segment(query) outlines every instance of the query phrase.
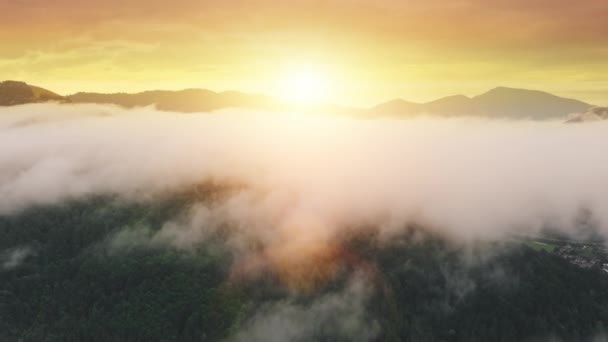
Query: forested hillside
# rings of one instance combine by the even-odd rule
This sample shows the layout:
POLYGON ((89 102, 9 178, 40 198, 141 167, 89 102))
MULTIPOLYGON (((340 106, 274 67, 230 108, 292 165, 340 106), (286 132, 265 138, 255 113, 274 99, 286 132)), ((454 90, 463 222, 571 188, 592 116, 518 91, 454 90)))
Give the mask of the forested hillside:
POLYGON ((340 237, 328 261, 307 268, 308 277, 284 282, 280 271, 268 269, 254 277, 235 277, 235 258, 227 243, 230 229, 216 232, 187 249, 156 241, 152 237, 166 221, 180 215, 198 193, 173 195, 161 200, 134 203, 99 197, 53 206, 31 208, 26 211, 0 217, 2 268, 0 275, 0 330, 4 339, 30 341, 180 341, 266 340, 265 330, 272 329, 274 338, 294 340, 471 341, 509 341, 557 337, 570 341, 585 340, 602 333, 608 322, 608 278, 599 270, 578 268, 554 255, 514 243, 488 243, 476 246, 456 246, 419 228, 413 228, 388 242, 371 232, 340 237), (324 267, 329 264, 334 265, 330 273, 324 267))

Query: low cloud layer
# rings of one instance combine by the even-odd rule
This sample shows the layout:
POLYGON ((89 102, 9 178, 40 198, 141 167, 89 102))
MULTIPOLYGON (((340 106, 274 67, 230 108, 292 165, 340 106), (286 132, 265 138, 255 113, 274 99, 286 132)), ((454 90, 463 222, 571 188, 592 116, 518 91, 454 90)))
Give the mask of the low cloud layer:
POLYGON ((33 250, 27 246, 21 246, 6 250, 0 253, 1 270, 11 270, 16 268, 20 266, 26 259, 28 257, 33 254, 33 250))
MULTIPOLYGON (((376 226, 386 233, 397 231, 409 222, 423 224, 452 238, 468 240, 503 237, 514 232, 533 233, 548 226, 578 235, 577 224, 583 212, 591 211, 594 224, 604 233, 608 233, 608 146, 608 123, 600 122, 576 125, 553 122, 417 118, 409 120, 391 119, 366 120, 318 114, 277 114, 231 111, 187 115, 162 112, 149 108, 127 110, 111 106, 37 104, 0 108, 0 213, 5 216, 36 205, 47 205, 98 194, 115 195, 127 199, 138 200, 187 189, 206 182, 237 184, 243 188, 212 208, 193 208, 193 220, 199 228, 212 220, 229 220, 251 234, 264 234, 278 245, 328 239, 344 227, 376 226)), ((181 243, 187 243, 191 232, 169 227, 162 233, 181 243)))
MULTIPOLYGON (((170 245, 186 250, 209 239, 226 226, 233 232, 225 241, 234 257, 226 284, 270 270, 289 293, 286 299, 263 304, 245 317, 229 340, 306 340, 325 334, 343 336, 349 340, 371 340, 383 333, 365 306, 384 286, 373 265, 342 247, 338 240, 349 232, 373 230, 388 239, 413 223, 458 242, 508 238, 514 234, 535 234, 548 227, 567 233, 576 238, 585 238, 592 227, 604 235, 608 234, 608 122, 580 123, 510 121, 473 118, 446 119, 430 118, 368 120, 318 114, 268 113, 230 110, 217 113, 184 114, 161 112, 152 108, 124 109, 113 106, 38 104, 0 108, 0 216, 13 215, 31 207, 57 204, 99 195, 114 196, 125 201, 146 201, 194 189, 201 184, 227 185, 229 192, 209 198, 196 198, 178 215, 158 229, 139 224, 116 230, 101 243, 111 253, 146 246, 170 245), (343 269, 357 270, 344 287, 305 301, 308 291, 343 269)), ((446 284, 445 310, 449 310, 451 296, 458 300, 477 288, 475 283, 464 272, 440 269, 446 284)), ((33 251, 27 247, 15 247, 0 253, 2 270, 19 267, 33 251)), ((516 286, 517 278, 509 277, 508 283, 501 268, 488 275, 504 286, 516 286)), ((488 252, 471 258, 481 260, 501 251, 488 252)))
POLYGON ((303 304, 292 300, 286 300, 262 305, 254 316, 244 323, 240 330, 228 340, 233 341, 295 341, 318 340, 328 336, 340 336, 349 341, 369 341, 378 335, 380 328, 378 322, 370 316, 365 307, 365 301, 368 300, 369 290, 365 280, 354 277, 346 287, 339 292, 326 294, 317 298, 310 303, 303 304))

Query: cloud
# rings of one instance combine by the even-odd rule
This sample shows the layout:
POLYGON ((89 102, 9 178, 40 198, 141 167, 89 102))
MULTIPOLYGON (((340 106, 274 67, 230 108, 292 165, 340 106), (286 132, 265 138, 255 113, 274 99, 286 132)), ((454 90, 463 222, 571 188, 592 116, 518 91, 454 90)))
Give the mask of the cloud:
POLYGON ((0 259, 2 263, 2 270, 10 270, 18 267, 24 262, 26 258, 33 254, 33 250, 27 246, 20 246, 22 247, 17 247, 6 250, 0 253, 0 259))
MULTIPOLYGON (((186 251, 221 234, 232 258, 227 283, 270 272, 287 290, 287 299, 264 304, 243 318, 231 340, 307 340, 322 334, 366 342, 380 335, 379 324, 369 317, 366 305, 376 291, 374 267, 346 250, 339 240, 350 233, 373 231, 381 241, 402 233, 412 223, 459 243, 508 238, 516 233, 535 234, 549 226, 579 238, 589 234, 590 224, 605 236, 608 232, 608 142, 605 138, 608 121, 572 125, 556 122, 509 121, 474 118, 443 119, 426 117, 365 120, 324 114, 272 113, 232 110, 210 113, 178 114, 147 108, 125 109, 107 105, 39 104, 0 108, 0 215, 12 215, 28 208, 105 195, 125 201, 147 201, 191 190, 203 184, 213 184, 223 191, 194 198, 181 214, 163 223, 159 230, 142 223, 116 231, 103 242, 111 253, 147 246, 172 246, 186 251), (355 272, 348 285, 311 299, 305 295, 321 288, 347 268, 355 272)), ((465 270, 439 269, 446 283, 446 295, 440 305, 446 310, 478 287, 465 270)), ((4 253, 3 269, 17 267, 32 251, 25 246, 4 253)), ((491 258, 500 248, 488 252, 465 249, 465 263, 475 264, 491 258)), ((505 271, 495 267, 488 278, 507 287, 518 286, 516 277, 505 281, 505 271)), ((226 252, 218 244, 217 253, 226 252)))
POLYGON ((608 13, 608 6, 604 0, 564 1, 445 1, 433 0, 424 2, 325 0, 321 6, 317 2, 264 0, 249 2, 178 0, 169 7, 162 2, 135 0, 131 2, 66 0, 49 4, 45 1, 0 1, 0 13, 7 13, 0 22, 0 40, 5 41, 0 52, 0 72, 5 78, 27 80, 63 94, 80 91, 134 91, 149 88, 177 88, 206 86, 215 89, 238 88, 245 91, 268 92, 273 87, 266 74, 276 72, 276 66, 294 59, 333 65, 335 74, 344 76, 339 94, 334 94, 334 101, 371 105, 392 96, 407 94, 412 100, 427 101, 450 93, 452 83, 461 92, 471 95, 496 85, 497 80, 503 85, 531 88, 539 87, 571 97, 578 93, 589 103, 604 99, 584 90, 593 88, 588 81, 604 82, 607 74, 606 68, 608 27, 603 20, 608 13))
POLYGON ((251 318, 244 322, 238 332, 227 340, 232 341, 303 341, 323 339, 323 337, 339 338, 350 341, 371 341, 380 333, 380 327, 377 321, 373 320, 366 311, 365 304, 370 294, 368 286, 363 278, 355 276, 347 286, 339 291, 320 296, 309 303, 298 303, 292 299, 262 305, 251 318))
POLYGON ((158 237, 183 245, 204 237, 206 233, 183 229, 210 229, 229 222, 244 234, 250 234, 282 249, 303 248, 319 241, 330 241, 344 228, 376 226, 389 236, 410 223, 419 223, 458 241, 499 238, 516 232, 534 233, 549 225, 576 235, 580 233, 576 226, 583 209, 591 211, 598 229, 608 233, 608 195, 604 190, 608 184, 607 123, 565 125, 560 122, 538 122, 471 119, 438 119, 430 118, 365 120, 325 115, 277 114, 230 110, 215 114, 183 114, 159 112, 152 108, 122 109, 114 106, 38 104, 0 109, 0 213, 8 215, 32 206, 53 204, 94 195, 112 195, 128 200, 141 200, 185 190, 207 182, 238 185, 239 190, 213 203, 198 203, 188 216, 166 225, 158 237))

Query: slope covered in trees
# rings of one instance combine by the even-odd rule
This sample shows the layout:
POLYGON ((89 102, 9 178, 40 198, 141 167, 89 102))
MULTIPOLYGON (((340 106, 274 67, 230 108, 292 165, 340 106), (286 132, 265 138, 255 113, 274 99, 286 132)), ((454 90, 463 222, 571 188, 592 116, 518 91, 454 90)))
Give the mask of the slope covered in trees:
POLYGON ((234 278, 234 255, 226 242, 227 232, 216 232, 186 250, 150 238, 168 220, 182 214, 192 200, 192 193, 149 202, 131 203, 108 198, 95 198, 53 206, 34 208, 0 218, 2 265, 0 273, 0 329, 5 339, 32 341, 179 341, 264 340, 266 329, 286 329, 281 336, 290 340, 505 341, 557 337, 570 341, 585 340, 602 332, 608 322, 608 278, 599 270, 583 270, 547 252, 537 251, 520 244, 491 243, 475 246, 458 246, 418 229, 409 229, 398 238, 384 241, 372 231, 341 237, 331 263, 337 265, 330 277, 315 277, 315 272, 322 274, 322 264, 308 270, 315 284, 295 289, 281 280, 281 276, 270 269, 261 270, 256 277, 234 278))

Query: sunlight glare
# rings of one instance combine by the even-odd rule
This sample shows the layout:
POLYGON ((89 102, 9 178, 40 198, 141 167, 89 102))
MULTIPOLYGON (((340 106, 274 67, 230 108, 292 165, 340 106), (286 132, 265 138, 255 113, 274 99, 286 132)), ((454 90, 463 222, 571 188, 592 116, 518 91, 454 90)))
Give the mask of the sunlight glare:
POLYGON ((329 82, 326 75, 320 69, 309 66, 294 66, 287 69, 283 74, 279 83, 279 87, 278 91, 281 97, 288 101, 301 104, 319 103, 327 99, 329 90, 329 82))

